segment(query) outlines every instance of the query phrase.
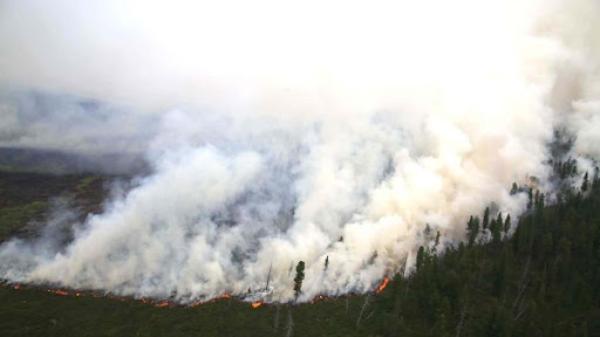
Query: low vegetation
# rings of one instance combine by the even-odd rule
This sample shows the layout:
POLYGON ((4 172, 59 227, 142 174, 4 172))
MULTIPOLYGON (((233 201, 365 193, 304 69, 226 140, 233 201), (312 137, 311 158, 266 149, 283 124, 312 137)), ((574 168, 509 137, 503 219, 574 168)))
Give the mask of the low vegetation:
MULTIPOLYGON (((514 187, 514 193, 528 193, 530 197, 529 211, 515 224, 503 214, 495 214, 488 208, 481 218, 474 217, 466 224, 467 236, 464 242, 441 253, 436 250, 438 238, 432 233, 432 243, 419 249, 416 270, 407 278, 396 276, 382 292, 318 300, 313 303, 294 305, 263 305, 253 310, 249 304, 233 299, 225 299, 193 307, 158 307, 133 300, 86 296, 58 296, 39 288, 0 287, 0 335, 5 336, 338 336, 487 336, 596 336, 600 334, 600 182, 597 171, 575 188, 564 182, 555 204, 547 205, 543 195, 527 188, 514 187)), ((10 232, 30 218, 35 218, 47 208, 47 197, 33 198, 24 199, 20 205, 6 204, 0 208, 0 236, 10 232)), ((88 204, 100 201, 96 177, 55 177, 47 179, 71 179, 59 193, 75 193, 77 199, 86 200, 88 204)), ((575 171, 572 162, 557 163, 560 181, 568 181, 575 171)), ((3 197, 11 197, 4 193, 11 189, 5 173, 0 181, 3 197)), ((44 187, 38 187, 42 196, 44 187)))

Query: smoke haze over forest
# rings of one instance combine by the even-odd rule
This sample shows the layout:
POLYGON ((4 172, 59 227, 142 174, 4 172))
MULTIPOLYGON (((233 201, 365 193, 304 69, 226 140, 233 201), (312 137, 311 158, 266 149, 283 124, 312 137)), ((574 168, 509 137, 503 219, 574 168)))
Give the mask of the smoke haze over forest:
MULTIPOLYGON (((573 148, 563 156, 575 158, 582 170, 590 169, 600 153, 600 69, 600 3, 594 0, 476 1, 220 1, 215 3, 184 1, 6 1, 0 3, 0 147, 59 151, 96 158, 111 155, 123 158, 117 171, 137 175, 130 190, 107 201, 103 212, 73 225, 73 240, 65 246, 54 235, 6 241, 0 245, 0 278, 16 282, 47 283, 68 287, 98 289, 122 295, 172 297, 184 302, 263 289, 268 274, 270 279, 269 301, 293 299, 293 268, 299 260, 307 262, 301 301, 318 295, 368 291, 384 277, 413 266, 417 248, 431 240, 425 229, 441 234, 442 247, 464 240, 466 219, 488 207, 517 217, 526 209, 526 193, 510 194, 511 183, 531 184, 552 195, 550 144, 557 130, 574 139, 573 148), (147 163, 143 173, 134 171, 140 157, 147 163)), ((97 166, 109 172, 110 162, 97 166)))

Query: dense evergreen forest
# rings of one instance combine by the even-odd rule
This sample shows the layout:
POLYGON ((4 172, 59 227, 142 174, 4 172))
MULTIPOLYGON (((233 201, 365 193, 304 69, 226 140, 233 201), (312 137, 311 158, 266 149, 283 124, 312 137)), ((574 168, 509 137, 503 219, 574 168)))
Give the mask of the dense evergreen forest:
MULTIPOLYGON (((318 300, 313 303, 293 305, 265 305, 253 310, 249 304, 233 299, 220 300, 196 307, 157 307, 132 300, 85 296, 57 296, 42 288, 4 284, 0 289, 0 336, 329 336, 566 336, 600 336, 600 179, 597 171, 588 173, 579 186, 572 187, 577 170, 575 161, 555 163, 555 183, 559 191, 550 203, 543 194, 527 187, 513 186, 513 193, 525 193, 529 198, 528 211, 515 223, 506 215, 496 213, 489 207, 482 216, 468 219, 465 241, 442 252, 437 251, 439 236, 430 232, 431 244, 419 250, 415 272, 405 278, 396 276, 383 292, 318 300)), ((101 199, 102 177, 84 176, 45 176, 14 173, 0 174, 0 185, 4 198, 0 208, 1 238, 23 231, 18 228, 32 219, 41 219, 49 209, 48 195, 67 194, 74 204, 85 212, 94 210, 101 199), (30 188, 25 186, 29 180, 36 183, 30 188), (31 210, 26 215, 17 210, 31 210)))
MULTIPOLYGON (((512 238, 505 234, 511 230, 510 216, 492 216, 487 208, 480 222, 478 217, 471 218, 467 225, 467 241, 436 256, 434 248, 420 249, 415 273, 407 278, 396 277, 389 289, 376 299, 375 330, 377 335, 388 336, 574 336, 600 336, 600 182, 597 169, 592 180, 586 174, 580 187, 572 188, 568 182, 577 170, 574 161, 555 163, 556 181, 560 187, 556 203, 545 206, 545 196, 528 188, 520 191, 529 194, 528 212, 521 218, 512 238)), ((513 184, 513 193, 519 192, 519 188, 513 184)))

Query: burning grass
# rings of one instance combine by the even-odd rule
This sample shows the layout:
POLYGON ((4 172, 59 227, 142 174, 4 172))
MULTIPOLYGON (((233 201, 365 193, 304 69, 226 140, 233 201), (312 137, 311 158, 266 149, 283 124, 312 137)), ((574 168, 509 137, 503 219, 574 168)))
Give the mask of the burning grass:
POLYGON ((62 337, 79 336, 166 336, 172 337, 197 335, 203 337, 220 336, 282 336, 287 323, 287 310, 293 310, 294 330, 302 331, 304 336, 363 336, 354 329, 353 323, 359 313, 364 297, 359 295, 353 295, 336 298, 317 297, 314 303, 305 303, 292 306, 283 304, 262 303, 253 310, 252 304, 234 296, 226 295, 210 301, 185 305, 148 299, 126 298, 99 293, 66 289, 56 289, 52 290, 20 284, 4 284, 0 289, 0 329, 2 337, 17 336, 58 336, 62 337), (280 310, 280 318, 278 330, 274 330, 274 319, 280 310), (63 290, 67 295, 54 291, 63 290))
MULTIPOLYGON (((6 288, 11 288, 14 290, 43 290, 52 295, 66 297, 84 297, 103 298, 123 302, 127 301, 134 302, 138 302, 160 308, 185 307, 196 307, 205 304, 226 300, 235 299, 239 302, 248 302, 243 298, 226 293, 214 298, 207 300, 200 300, 189 303, 182 303, 171 300, 148 298, 139 298, 124 296, 119 296, 108 293, 101 293, 97 291, 76 289, 56 288, 22 284, 16 283, 1 283, 6 288)), ((389 277, 385 277, 373 291, 376 295, 384 291, 390 281, 389 277)), ((308 302, 313 304, 319 302, 338 298, 325 295, 318 295, 308 302)), ((249 302, 252 309, 257 309, 267 304, 269 304, 259 299, 258 301, 249 302)), ((344 296, 352 296, 350 293, 344 296)), ((271 303, 274 304, 282 304, 280 303, 271 303)))

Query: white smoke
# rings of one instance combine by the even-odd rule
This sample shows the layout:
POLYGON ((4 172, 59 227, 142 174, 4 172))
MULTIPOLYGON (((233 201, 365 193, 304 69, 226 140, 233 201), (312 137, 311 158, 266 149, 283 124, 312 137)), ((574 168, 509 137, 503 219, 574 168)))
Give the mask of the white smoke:
MULTIPOLYGON (((463 239, 466 218, 494 202, 503 214, 519 215, 526 205, 525 195, 509 195, 511 183, 538 177, 542 188, 549 188, 548 145, 557 126, 578 136, 573 156, 599 157, 594 145, 600 136, 599 100, 600 12, 594 0, 560 1, 324 1, 283 2, 266 0, 257 2, 109 1, 85 2, 5 1, 0 8, 0 82, 8 91, 33 89, 67 93, 132 107, 125 117, 110 115, 109 120, 124 121, 138 115, 156 122, 150 136, 134 137, 145 150, 154 170, 124 197, 110 201, 103 214, 91 216, 75 230, 75 240, 66 247, 12 240, 0 247, 0 276, 10 281, 48 283, 77 288, 103 289, 118 294, 175 298, 183 302, 227 293, 241 295, 263 289, 270 274, 271 300, 293 299, 293 266, 302 259, 307 265, 301 300, 318 295, 370 290, 383 277, 412 265, 416 248, 427 242, 425 227, 441 234, 443 247, 463 239)), ((113 134, 128 134, 126 123, 110 122, 104 139, 109 145, 113 134)), ((20 115, 18 109, 3 126, 6 135, 20 115)))

